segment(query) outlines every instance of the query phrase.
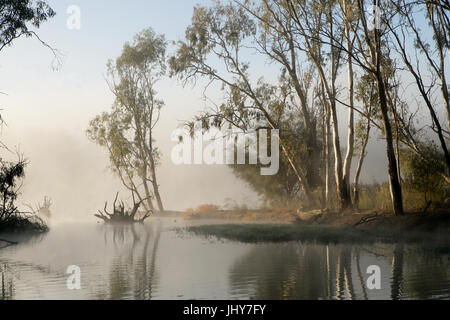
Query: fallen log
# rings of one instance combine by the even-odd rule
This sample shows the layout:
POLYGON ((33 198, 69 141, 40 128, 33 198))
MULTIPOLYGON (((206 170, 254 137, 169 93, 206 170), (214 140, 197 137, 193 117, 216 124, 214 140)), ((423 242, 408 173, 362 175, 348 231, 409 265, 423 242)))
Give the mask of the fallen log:
POLYGON ((99 210, 97 214, 94 214, 94 216, 102 220, 106 223, 142 223, 149 217, 150 217, 152 212, 150 211, 145 212, 143 216, 139 218, 135 218, 141 205, 146 199, 138 202, 134 202, 132 210, 126 211, 125 208, 125 204, 121 200, 119 205, 116 206, 117 201, 119 193, 117 193, 113 205, 113 210, 110 214, 107 209, 107 201, 105 204, 103 211, 99 210))
POLYGON ((365 217, 364 217, 358 221, 358 222, 354 224, 354 227, 360 226, 360 225, 374 221, 380 218, 378 214, 372 214, 374 215, 369 215, 365 217))

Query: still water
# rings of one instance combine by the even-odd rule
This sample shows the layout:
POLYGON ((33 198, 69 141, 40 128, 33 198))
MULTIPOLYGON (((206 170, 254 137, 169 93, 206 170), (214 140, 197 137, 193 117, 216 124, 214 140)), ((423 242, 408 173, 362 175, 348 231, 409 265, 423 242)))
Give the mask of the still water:
POLYGON ((0 299, 334 299, 450 299, 450 253, 422 248, 418 245, 396 244, 357 245, 335 244, 330 245, 293 242, 278 244, 246 244, 203 238, 179 231, 188 224, 180 219, 164 218, 148 222, 144 225, 124 226, 111 226, 100 224, 75 224, 54 226, 48 234, 23 241, 18 245, 0 249, 0 299), (78 265, 81 270, 81 290, 69 290, 66 283, 69 276, 66 272, 69 265, 78 265), (366 285, 369 275, 366 270, 372 264, 381 268, 381 290, 369 290, 366 285))

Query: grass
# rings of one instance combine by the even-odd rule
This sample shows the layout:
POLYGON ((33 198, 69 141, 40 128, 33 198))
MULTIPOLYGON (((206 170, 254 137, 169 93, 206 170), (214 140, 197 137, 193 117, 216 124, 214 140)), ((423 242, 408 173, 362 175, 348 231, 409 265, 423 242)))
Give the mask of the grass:
MULTIPOLYGON (((360 189, 360 197, 358 207, 363 210, 379 210, 384 211, 391 210, 392 206, 390 195, 389 186, 387 183, 382 184, 362 185, 360 189)), ((427 206, 427 201, 432 201, 433 206, 441 204, 449 196, 448 192, 437 190, 440 192, 429 192, 426 201, 423 193, 416 190, 406 183, 402 187, 403 204, 405 211, 414 211, 422 209, 427 206)))
POLYGON ((295 215, 293 215, 294 210, 290 208, 280 207, 278 208, 250 209, 243 207, 237 207, 225 210, 220 209, 218 206, 209 204, 204 204, 195 208, 184 211, 181 215, 184 218, 198 220, 235 220, 247 222, 265 221, 278 222, 291 222, 295 221, 295 215))
POLYGON ((186 218, 190 218, 194 219, 197 218, 201 218, 207 215, 212 215, 216 213, 219 213, 220 211, 219 207, 213 204, 202 204, 195 208, 190 208, 186 210, 182 213, 182 216, 186 218))
POLYGON ((374 243, 378 242, 391 243, 405 242, 406 243, 438 243, 442 245, 450 246, 450 236, 446 233, 439 234, 413 231, 409 232, 405 231, 397 232, 391 229, 362 230, 348 227, 341 227, 314 225, 305 225, 287 224, 283 225, 267 224, 223 224, 219 225, 205 225, 188 227, 187 231, 191 233, 209 238, 211 237, 246 243, 257 243, 299 241, 303 242, 334 243, 374 243))

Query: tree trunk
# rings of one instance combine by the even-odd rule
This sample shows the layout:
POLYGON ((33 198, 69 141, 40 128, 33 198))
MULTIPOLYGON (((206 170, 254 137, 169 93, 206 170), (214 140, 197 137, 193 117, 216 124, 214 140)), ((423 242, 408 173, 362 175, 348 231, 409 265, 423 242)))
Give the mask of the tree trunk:
MULTIPOLYGON (((385 134, 386 142, 386 150, 388 161, 388 170, 390 190, 391 198, 393 206, 394 215, 403 215, 402 190, 398 175, 397 163, 393 143, 392 130, 388 113, 388 106, 386 88, 381 67, 382 54, 381 49, 381 36, 380 31, 375 27, 373 31, 374 36, 374 40, 372 41, 369 33, 366 21, 364 19, 363 23, 366 40, 369 46, 371 55, 372 65, 371 67, 376 79, 380 107, 385 134)), ((362 2, 363 1, 359 0, 358 3, 359 9, 361 16, 365 17, 365 13, 362 2)), ((378 4, 378 0, 373 0, 373 4, 376 8, 378 4)))
MULTIPOLYGON (((334 50, 335 50, 334 41, 332 37, 330 46, 331 56, 331 68, 330 72, 331 86, 327 91, 329 107, 332 121, 333 137, 333 143, 335 158, 335 168, 334 166, 335 173, 336 187, 340 210, 344 210, 350 206, 351 202, 350 196, 344 179, 343 178, 343 167, 341 149, 340 145, 339 130, 336 106, 336 90, 335 85, 337 69, 336 59, 334 50)), ((333 34, 333 23, 330 17, 330 33, 333 34)))
POLYGON ((157 202, 158 208, 160 212, 164 212, 164 209, 160 194, 159 190, 159 186, 157 182, 156 172, 155 169, 155 165, 154 160, 152 155, 150 158, 151 165, 150 166, 150 170, 152 178, 152 182, 154 194, 157 202))
POLYGON ((377 68, 376 76, 377 80, 377 86, 379 97, 380 106, 384 128, 386 141, 386 151, 388 159, 388 167, 390 190, 393 207, 395 215, 402 215, 403 213, 402 193, 401 186, 399 179, 397 164, 393 143, 392 130, 388 114, 388 110, 386 94, 384 81, 382 77, 380 66, 380 55, 379 44, 377 44, 376 62, 377 68))
POLYGON ((333 135, 333 143, 335 158, 335 165, 334 169, 335 173, 336 187, 339 203, 339 209, 343 210, 349 207, 351 203, 349 195, 347 186, 343 177, 343 170, 342 157, 340 147, 340 143, 338 127, 338 121, 335 102, 330 101, 330 107, 333 126, 332 125, 333 135))
MULTIPOLYGON (((158 208, 161 213, 164 212, 164 209, 159 190, 159 186, 157 180, 156 171, 156 167, 154 159, 153 151, 153 141, 151 128, 150 127, 149 133, 148 140, 149 138, 148 145, 148 158, 150 162, 150 171, 151 179, 153 187, 153 191, 155 196, 158 207, 158 208)), ((151 119, 150 122, 151 124, 151 119)))
POLYGON ((314 200, 305 177, 302 172, 298 169, 289 153, 287 149, 282 142, 280 137, 280 144, 282 148, 282 150, 286 157, 298 180, 300 185, 301 185, 307 199, 308 204, 309 206, 313 206, 314 204, 314 200))
MULTIPOLYGON (((351 167, 354 151, 354 77, 351 52, 352 54, 352 42, 350 38, 350 29, 349 22, 346 22, 345 30, 347 43, 348 57, 348 89, 349 103, 348 126, 347 149, 344 165, 344 172, 343 179, 345 182, 347 189, 347 193, 350 194, 350 183, 351 167)), ((344 9, 346 15, 347 13, 347 1, 344 1, 344 9)))
POLYGON ((370 125, 370 110, 369 113, 367 121, 367 128, 361 148, 361 150, 358 162, 354 180, 353 191, 353 203, 355 208, 358 208, 359 200, 359 187, 358 189, 359 183, 360 174, 361 172, 363 163, 365 159, 366 154, 365 154, 370 135, 371 126, 370 125))
POLYGON ((146 198, 146 202, 149 209, 149 210, 154 211, 154 205, 153 207, 152 196, 150 190, 148 186, 148 183, 145 177, 143 177, 143 184, 146 198))
POLYGON ((330 112, 327 104, 324 105, 324 106, 326 118, 325 121, 325 153, 324 151, 325 157, 325 209, 329 209, 330 197, 330 184, 331 186, 330 177, 330 112))

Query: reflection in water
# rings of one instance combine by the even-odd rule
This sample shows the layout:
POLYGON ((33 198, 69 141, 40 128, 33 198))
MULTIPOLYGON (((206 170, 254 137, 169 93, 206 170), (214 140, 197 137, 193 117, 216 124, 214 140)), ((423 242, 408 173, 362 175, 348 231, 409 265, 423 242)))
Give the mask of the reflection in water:
POLYGON ((291 244, 262 245, 256 246, 247 254, 236 262, 230 274, 230 279, 233 292, 238 293, 244 293, 254 299, 390 299, 417 298, 450 298, 450 277, 449 258, 436 255, 429 255, 425 263, 422 257, 427 253, 419 248, 402 244, 392 245, 380 245, 367 251, 364 246, 350 245, 335 245, 291 244), (366 282, 370 274, 366 273, 367 267, 373 264, 380 266, 382 271, 382 290, 369 290, 366 286, 366 282), (404 268, 405 263, 409 266, 420 265, 420 272, 415 268, 404 268), (405 282, 409 284, 407 292, 402 292, 402 288, 405 282), (404 260, 405 247, 409 252, 408 261, 404 260), (391 271, 388 264, 388 260, 392 261, 391 271), (433 290, 427 290, 427 282, 433 290), (414 277, 413 273, 420 274, 420 277, 414 277), (433 269, 440 270, 430 274, 433 269), (403 274, 407 276, 406 281, 403 274))
POLYGON ((167 218, 152 221, 144 225, 77 225, 56 227, 42 239, 26 242, 18 240, 21 244, 0 250, 0 299, 234 299, 367 299, 450 298, 450 257, 416 245, 396 244, 355 245, 333 244, 326 245, 294 242, 278 244, 243 244, 232 242, 210 240, 192 235, 178 233, 172 228, 185 226, 184 222, 177 222, 167 218), (82 289, 70 291, 66 288, 67 266, 75 264, 81 267, 82 289), (372 264, 381 268, 381 290, 370 290, 365 286, 369 275, 367 269, 372 264))
POLYGON ((109 290, 105 292, 105 288, 101 288, 96 294, 98 299, 122 299, 126 297, 133 299, 140 300, 152 299, 152 290, 157 279, 155 273, 155 266, 158 247, 161 231, 161 221, 148 225, 107 225, 103 226, 105 246, 109 245, 107 240, 111 239, 116 253, 111 263, 112 267, 109 272, 109 290), (139 234, 135 229, 139 227, 139 234))
POLYGON ((396 244, 394 247, 392 259, 392 275, 391 296, 392 300, 398 300, 401 296, 401 285, 403 281, 403 265, 404 245, 402 244, 396 244))

